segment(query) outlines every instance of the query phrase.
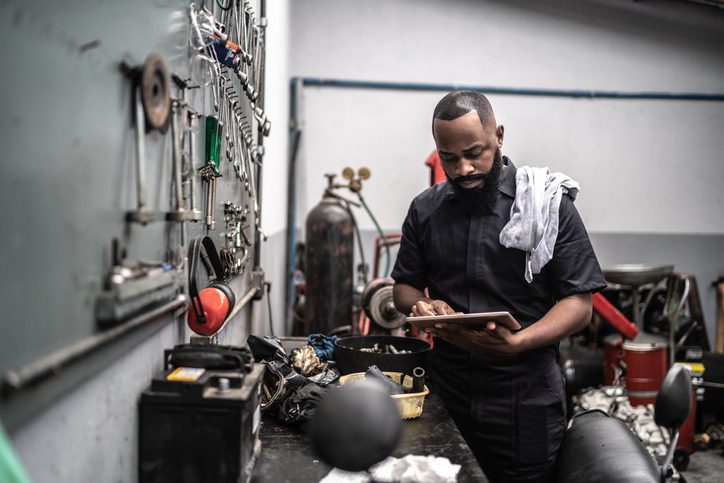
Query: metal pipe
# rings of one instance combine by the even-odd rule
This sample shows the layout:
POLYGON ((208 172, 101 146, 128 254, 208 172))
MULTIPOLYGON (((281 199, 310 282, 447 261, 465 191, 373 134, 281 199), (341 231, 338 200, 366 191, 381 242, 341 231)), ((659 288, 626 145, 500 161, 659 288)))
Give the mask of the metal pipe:
POLYGON ((170 113, 171 117, 171 127, 173 168, 173 172, 175 189, 174 193, 175 199, 175 210, 178 212, 184 209, 183 194, 181 157, 178 133, 179 133, 177 109, 178 105, 175 101, 172 101, 170 113))
POLYGON ((227 318, 227 321, 234 317, 244 306, 250 302, 260 289, 257 287, 251 287, 246 293, 235 305, 233 309, 227 318))
MULTIPOLYGON (((262 206, 262 168, 264 152, 264 136, 263 132, 264 126, 264 122, 258 122, 257 143, 258 149, 257 154, 259 163, 256 166, 256 202, 258 207, 254 243, 253 265, 256 270, 260 266, 261 246, 261 235, 260 230, 261 226, 262 206)), ((260 76, 257 92, 258 96, 256 105, 263 110, 264 108, 264 80, 263 76, 265 60, 265 56, 263 56, 258 65, 258 71, 256 75, 260 76)), ((267 17, 266 19, 266 0, 260 0, 260 26, 258 43, 259 41, 265 50, 267 17)))
POLYGON ((142 211, 146 207, 145 188, 145 161, 144 156, 145 152, 144 145, 145 129, 144 114, 141 102, 141 87, 139 86, 134 93, 136 133, 136 162, 135 164, 137 173, 137 203, 138 211, 142 211))
POLYGON ((195 159, 195 147, 196 139, 194 122, 197 120, 194 114, 190 114, 191 121, 190 121, 189 144, 189 176, 189 198, 190 208, 192 212, 196 212, 195 187, 195 180, 196 174, 194 165, 195 159))
POLYGON ((65 365, 81 357, 86 355, 122 335, 160 316, 181 308, 187 309, 187 298, 183 295, 179 295, 172 301, 129 320, 122 324, 113 328, 83 339, 73 344, 45 356, 23 367, 6 371, 3 378, 3 394, 6 389, 19 390, 41 379, 55 374, 65 365))
POLYGON ((646 92, 630 92, 574 89, 570 90, 533 88, 500 87, 469 85, 375 81, 370 81, 343 79, 331 79, 304 77, 291 79, 292 85, 299 78, 304 86, 378 89, 389 90, 434 91, 471 90, 491 94, 554 97, 620 99, 678 100, 701 101, 724 101, 724 94, 700 93, 646 92))
POLYGON ((293 276, 296 254, 296 211, 296 160, 301 132, 301 128, 298 117, 298 100, 303 81, 299 78, 294 78, 290 83, 290 115, 289 132, 290 140, 288 162, 287 201, 286 250, 286 273, 284 307, 284 314, 285 324, 290 324, 293 320, 292 316, 294 291, 293 282, 293 276))
POLYGON ((245 294, 235 305, 222 325, 219 329, 216 334, 221 333, 225 328, 228 322, 230 322, 237 313, 252 300, 259 290, 259 287, 251 287, 245 294))

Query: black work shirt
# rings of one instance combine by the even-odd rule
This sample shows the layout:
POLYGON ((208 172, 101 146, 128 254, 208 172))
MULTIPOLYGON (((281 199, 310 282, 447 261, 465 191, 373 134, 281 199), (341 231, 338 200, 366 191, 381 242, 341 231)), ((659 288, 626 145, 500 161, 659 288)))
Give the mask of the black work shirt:
MULTIPOLYGON (((509 311, 525 329, 542 318, 557 301, 574 294, 602 290, 606 284, 583 223, 571 199, 566 195, 562 196, 559 212, 559 231, 552 258, 530 284, 525 280, 526 252, 504 247, 499 240, 500 231, 509 222, 516 189, 516 168, 508 158, 504 157, 506 167, 501 175, 497 202, 482 213, 470 215, 447 181, 428 188, 413 200, 402 229, 402 239, 392 277, 396 282, 408 284, 420 290, 428 288, 430 297, 447 302, 454 310, 466 313, 497 311, 509 311)), ((506 358, 466 351, 436 336, 434 348, 427 363, 436 392, 440 395, 481 465, 493 481, 541 481, 553 463, 565 429, 565 397, 562 376, 557 363, 557 343, 506 358)))
POLYGON ((516 168, 508 158, 504 157, 506 167, 501 175, 498 201, 488 214, 469 214, 457 198, 452 186, 446 181, 430 187, 413 200, 402 228, 402 239, 392 277, 396 282, 408 284, 420 290, 429 289, 430 298, 446 301, 454 310, 466 313, 498 311, 508 311, 525 327, 541 319, 557 301, 569 295, 602 290, 606 284, 583 223, 571 199, 567 195, 562 196, 559 214, 559 232, 552 259, 544 266, 540 274, 534 275, 532 283, 525 281, 526 253, 521 250, 504 247, 499 240, 500 231, 509 222, 516 189, 516 168))

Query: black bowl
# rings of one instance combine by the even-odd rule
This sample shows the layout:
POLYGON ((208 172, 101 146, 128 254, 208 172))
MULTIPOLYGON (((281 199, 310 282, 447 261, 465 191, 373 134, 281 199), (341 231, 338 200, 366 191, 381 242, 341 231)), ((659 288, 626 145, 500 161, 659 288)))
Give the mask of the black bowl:
POLYGON ((414 338, 391 336, 355 336, 336 339, 335 344, 335 359, 337 367, 342 375, 366 371, 370 365, 376 365, 381 371, 396 372, 411 375, 414 368, 419 367, 426 368, 426 357, 431 348, 430 344, 423 340, 414 338), (373 347, 376 342, 380 346, 391 344, 398 350, 412 351, 406 354, 387 354, 361 351, 360 349, 373 347))

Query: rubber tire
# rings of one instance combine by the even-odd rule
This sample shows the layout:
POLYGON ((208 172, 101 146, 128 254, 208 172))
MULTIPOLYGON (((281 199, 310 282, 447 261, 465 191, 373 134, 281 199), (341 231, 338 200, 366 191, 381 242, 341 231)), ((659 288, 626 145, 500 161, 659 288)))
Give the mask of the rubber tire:
POLYGON ((685 471, 688 467, 690 460, 690 456, 685 450, 681 449, 676 449, 674 453, 673 460, 673 464, 676 469, 680 472, 685 471))

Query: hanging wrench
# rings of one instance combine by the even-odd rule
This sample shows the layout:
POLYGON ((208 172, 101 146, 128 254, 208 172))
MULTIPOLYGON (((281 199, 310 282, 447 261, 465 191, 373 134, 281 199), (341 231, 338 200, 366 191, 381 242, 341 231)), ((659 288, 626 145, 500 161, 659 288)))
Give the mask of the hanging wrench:
POLYGON ((215 208, 216 186, 216 173, 213 164, 207 163, 200 170, 201 179, 206 182, 205 195, 206 202, 205 217, 205 223, 208 230, 215 230, 215 208))
POLYGON ((198 213, 198 217, 192 221, 197 221, 201 219, 200 211, 196 208, 195 197, 195 175, 194 164, 196 148, 196 135, 197 123, 200 115, 190 110, 188 111, 189 133, 189 151, 188 155, 189 159, 189 168, 188 172, 189 186, 189 193, 190 211, 194 213, 198 213))
POLYGON ((140 83, 134 88, 135 96, 134 94, 135 114, 134 119, 136 139, 136 166, 137 209, 126 212, 126 217, 127 221, 145 224, 156 220, 156 213, 146 206, 145 160, 145 122, 143 108, 141 102, 141 88, 140 83))
POLYGON ((183 197, 183 182, 181 160, 181 152, 179 141, 178 113, 180 106, 178 101, 173 100, 171 110, 171 125, 172 147, 174 186, 174 210, 166 213, 166 220, 179 222, 190 221, 195 221, 200 219, 200 212, 196 212, 186 209, 183 197))

